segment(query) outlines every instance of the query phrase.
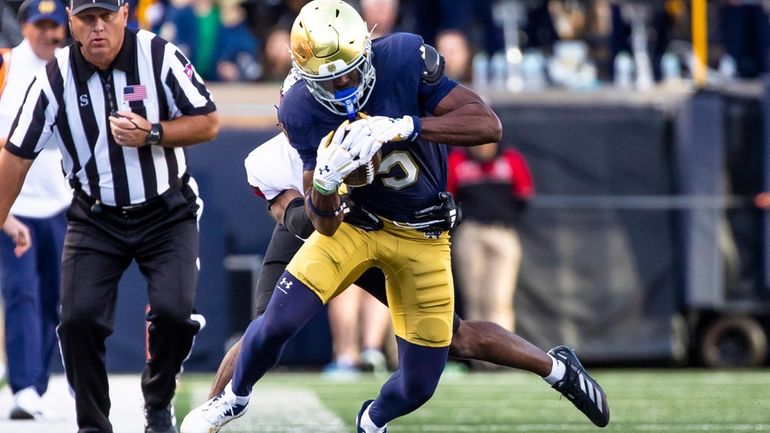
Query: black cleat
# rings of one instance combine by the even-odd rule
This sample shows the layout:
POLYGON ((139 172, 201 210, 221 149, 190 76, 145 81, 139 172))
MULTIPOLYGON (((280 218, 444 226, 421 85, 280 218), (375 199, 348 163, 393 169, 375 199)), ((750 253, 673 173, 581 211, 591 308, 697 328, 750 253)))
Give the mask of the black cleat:
POLYGON ((609 424, 610 414, 606 395, 601 386, 585 371, 573 349, 563 346, 558 346, 548 351, 548 354, 561 361, 565 364, 566 368, 565 376, 552 386, 570 401, 598 427, 605 427, 609 424))
POLYGON ((162 408, 155 408, 147 406, 145 408, 145 433, 178 433, 173 421, 173 416, 170 404, 168 407, 162 408))

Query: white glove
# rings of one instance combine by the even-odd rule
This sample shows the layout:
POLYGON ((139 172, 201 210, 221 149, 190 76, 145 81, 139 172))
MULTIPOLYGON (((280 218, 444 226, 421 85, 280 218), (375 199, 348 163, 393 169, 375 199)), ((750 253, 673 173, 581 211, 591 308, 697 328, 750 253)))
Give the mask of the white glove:
POLYGON ((415 125, 413 116, 406 115, 400 118, 376 117, 370 117, 370 128, 372 131, 372 135, 382 142, 401 141, 408 141, 415 140, 419 134, 419 125, 415 125))
POLYGON ((322 139, 317 150, 316 165, 313 176, 313 184, 315 189, 325 195, 329 195, 336 192, 338 187, 346 176, 360 166, 359 161, 354 161, 354 156, 340 145, 342 139, 345 135, 345 131, 348 126, 347 120, 334 133, 330 133, 322 139))
POLYGON ((348 126, 349 132, 339 146, 347 150, 354 158, 362 163, 368 162, 372 157, 381 147, 383 142, 378 140, 377 136, 373 134, 372 123, 377 121, 389 123, 389 118, 385 117, 374 117, 360 119, 355 121, 348 126))
POLYGON ((358 120, 352 123, 348 128, 350 132, 341 145, 341 146, 363 162, 369 161, 380 148, 383 143, 395 141, 413 140, 417 138, 419 132, 415 126, 414 117, 406 115, 401 118, 393 118, 382 116, 374 116, 358 120))

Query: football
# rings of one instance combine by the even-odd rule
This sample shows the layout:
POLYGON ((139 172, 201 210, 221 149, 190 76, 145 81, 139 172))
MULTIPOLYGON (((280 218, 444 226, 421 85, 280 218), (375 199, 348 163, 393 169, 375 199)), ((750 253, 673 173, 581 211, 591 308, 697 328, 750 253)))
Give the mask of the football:
POLYGON ((372 183, 374 179, 377 170, 381 161, 381 151, 378 150, 372 158, 372 159, 349 174, 343 181, 348 187, 361 187, 372 183))

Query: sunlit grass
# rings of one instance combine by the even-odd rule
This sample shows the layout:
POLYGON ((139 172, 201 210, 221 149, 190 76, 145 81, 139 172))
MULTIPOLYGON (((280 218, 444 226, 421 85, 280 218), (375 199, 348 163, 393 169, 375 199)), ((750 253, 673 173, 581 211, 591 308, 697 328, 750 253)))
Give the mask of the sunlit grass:
MULTIPOLYGON (((598 370, 591 372, 608 394, 612 416, 608 431, 639 432, 695 432, 770 431, 770 370, 734 371, 690 370, 598 370)), ((511 372, 507 373, 474 373, 462 375, 445 375, 434 397, 422 408, 391 423, 388 430, 392 433, 433 432, 578 432, 598 430, 565 399, 552 390, 539 378, 531 374, 511 372)), ((354 431, 353 420, 363 400, 375 397, 384 378, 365 375, 351 381, 332 381, 314 373, 278 373, 269 373, 253 390, 260 397, 255 404, 263 407, 259 419, 241 419, 227 426, 222 432, 309 432, 354 431), (315 415, 324 409, 339 418, 341 427, 321 426, 315 415), (313 406, 304 411, 302 407, 291 407, 294 395, 315 397, 320 410, 313 406), (287 405, 280 407, 278 394, 283 394, 293 412, 290 417, 280 417, 287 405)), ((176 402, 179 419, 189 410, 190 404, 199 405, 207 396, 211 375, 184 375, 176 402)), ((297 406, 306 404, 298 397, 297 406)))

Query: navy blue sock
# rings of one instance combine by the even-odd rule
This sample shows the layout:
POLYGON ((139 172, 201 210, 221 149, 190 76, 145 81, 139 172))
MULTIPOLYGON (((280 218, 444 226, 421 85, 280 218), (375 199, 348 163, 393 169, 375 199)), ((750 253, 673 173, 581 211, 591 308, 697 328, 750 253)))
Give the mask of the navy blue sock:
POLYGON ((232 383, 233 392, 240 397, 249 395, 254 384, 269 370, 278 362, 288 340, 293 336, 322 308, 323 304, 316 294, 292 275, 285 271, 276 285, 275 290, 263 315, 250 323, 243 337, 242 348, 236 363, 232 383))
POLYGON ((433 394, 438 384, 442 372, 446 364, 449 348, 432 348, 419 346, 397 337, 397 341, 400 367, 381 388, 380 393, 370 407, 369 416, 375 424, 381 427, 395 418, 410 413, 428 401, 433 394))

